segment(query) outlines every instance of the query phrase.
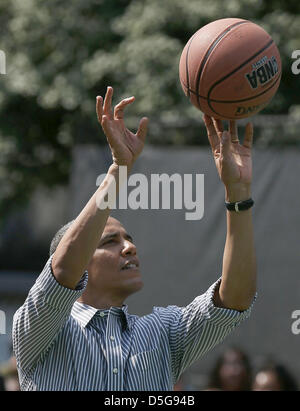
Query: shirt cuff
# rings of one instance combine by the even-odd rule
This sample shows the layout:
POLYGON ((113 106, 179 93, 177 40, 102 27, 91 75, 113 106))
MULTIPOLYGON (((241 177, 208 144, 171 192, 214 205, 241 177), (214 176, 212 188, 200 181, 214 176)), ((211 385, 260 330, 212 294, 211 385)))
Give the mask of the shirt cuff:
POLYGON ((36 287, 43 293, 46 304, 47 302, 50 306, 62 309, 71 308, 75 302, 82 294, 86 287, 88 280, 88 273, 89 272, 85 271, 82 277, 74 290, 65 287, 60 284, 55 277, 52 270, 52 255, 47 262, 42 272, 36 281, 36 287))
POLYGON ((236 326, 249 317, 252 309, 257 297, 257 293, 256 293, 250 306, 247 310, 241 311, 236 310, 227 308, 215 307, 213 300, 216 288, 220 285, 221 281, 221 277, 207 290, 206 295, 206 299, 209 321, 210 321, 219 326, 226 326, 224 327, 232 326, 236 326))

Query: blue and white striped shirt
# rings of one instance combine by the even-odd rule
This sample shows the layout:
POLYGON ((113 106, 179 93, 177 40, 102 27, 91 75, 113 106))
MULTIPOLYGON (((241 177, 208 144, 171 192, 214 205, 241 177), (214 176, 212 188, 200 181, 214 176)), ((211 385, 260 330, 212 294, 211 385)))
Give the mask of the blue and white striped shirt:
POLYGON ((18 309, 14 316, 13 327, 13 342, 18 368, 21 390, 48 390, 89 391, 93 390, 106 391, 169 391, 185 369, 211 348, 221 341, 250 314, 251 308, 243 312, 214 307, 213 300, 214 291, 220 280, 211 286, 206 293, 197 297, 186 307, 169 306, 165 308, 154 307, 151 314, 140 317, 129 314, 125 305, 121 308, 112 307, 108 310, 100 310, 76 301, 80 296, 86 287, 88 276, 86 271, 75 290, 66 288, 59 284, 52 273, 50 258, 32 288, 23 306, 18 309))

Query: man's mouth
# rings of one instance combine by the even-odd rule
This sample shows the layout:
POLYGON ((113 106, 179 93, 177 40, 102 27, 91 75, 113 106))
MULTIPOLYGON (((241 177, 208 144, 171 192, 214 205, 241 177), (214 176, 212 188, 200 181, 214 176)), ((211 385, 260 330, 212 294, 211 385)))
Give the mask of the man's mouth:
POLYGON ((122 270, 134 269, 138 269, 139 265, 138 263, 132 262, 126 262, 124 266, 123 265, 122 270))

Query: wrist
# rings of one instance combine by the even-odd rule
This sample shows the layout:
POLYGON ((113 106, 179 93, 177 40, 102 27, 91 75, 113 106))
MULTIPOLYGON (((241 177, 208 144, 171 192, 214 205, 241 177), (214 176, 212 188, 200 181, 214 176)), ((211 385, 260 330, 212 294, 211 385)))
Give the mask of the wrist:
POLYGON ((115 163, 112 163, 109 168, 107 174, 107 178, 110 179, 112 178, 115 181, 117 193, 119 193, 119 190, 122 186, 127 184, 129 173, 130 175, 131 168, 130 166, 124 165, 119 165, 115 163))
POLYGON ((114 174, 118 173, 119 167, 119 165, 115 163, 113 163, 109 166, 108 173, 114 174))
POLYGON ((231 184, 233 185, 225 186, 225 201, 230 203, 235 202, 248 200, 251 196, 251 184, 231 184))
POLYGON ((127 174, 130 174, 131 170, 133 166, 133 164, 129 165, 125 164, 119 164, 115 162, 113 162, 110 166, 108 172, 115 173, 119 173, 120 168, 122 168, 123 171, 126 170, 127 174))

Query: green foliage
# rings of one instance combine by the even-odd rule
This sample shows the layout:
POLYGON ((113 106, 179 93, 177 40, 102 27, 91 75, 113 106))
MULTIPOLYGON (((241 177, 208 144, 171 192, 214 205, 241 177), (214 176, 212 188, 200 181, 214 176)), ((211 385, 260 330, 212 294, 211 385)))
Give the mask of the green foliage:
POLYGON ((300 49, 300 5, 297 1, 217 0, 75 0, 71 2, 60 0, 0 0, 0 48, 7 53, 7 75, 0 77, 0 212, 2 216, 11 208, 26 201, 38 185, 45 184, 49 186, 66 182, 69 174, 73 143, 106 142, 97 124, 95 113, 95 96, 105 94, 106 85, 113 85, 115 90, 114 102, 125 96, 135 95, 136 101, 132 107, 128 108, 127 119, 128 126, 134 128, 140 116, 147 115, 151 121, 149 141, 153 143, 206 143, 206 137, 200 137, 197 127, 190 128, 188 124, 201 125, 201 114, 188 103, 181 89, 178 78, 178 64, 182 49, 189 38, 197 29, 213 20, 226 17, 239 17, 251 20, 262 26, 272 35, 280 50, 283 62, 283 75, 280 90, 264 112, 271 114, 286 113, 295 106, 300 105, 299 78, 291 73, 291 54, 294 49, 300 49))

